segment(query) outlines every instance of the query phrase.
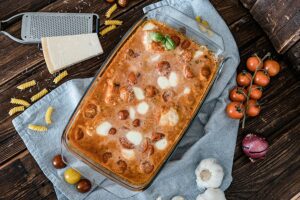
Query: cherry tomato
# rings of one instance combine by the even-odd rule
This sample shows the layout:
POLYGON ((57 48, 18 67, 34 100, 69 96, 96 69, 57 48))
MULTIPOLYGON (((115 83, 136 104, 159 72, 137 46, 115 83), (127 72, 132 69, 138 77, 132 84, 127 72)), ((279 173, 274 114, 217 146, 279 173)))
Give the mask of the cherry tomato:
POLYGON ((258 104, 256 100, 250 99, 248 102, 248 103, 246 107, 246 112, 247 116, 253 117, 257 116, 260 112, 261 109, 259 104, 258 104))
POLYGON ((279 73, 280 69, 280 66, 278 62, 274 60, 266 60, 263 65, 265 70, 268 72, 269 76, 275 76, 279 73))
POLYGON ((240 102, 232 102, 227 105, 226 110, 228 117, 232 118, 233 119, 240 119, 242 118, 244 114, 243 115, 244 109, 244 105, 240 102))
MULTIPOLYGON (((252 85, 250 94, 250 98, 253 99, 257 100, 261 98, 262 96, 262 89, 263 91, 262 87, 254 84, 255 85, 252 85)), ((249 94, 250 87, 251 86, 248 86, 247 91, 249 94)))
POLYGON ((239 85, 242 86, 246 86, 250 85, 252 77, 252 75, 248 72, 244 70, 245 71, 243 71, 240 73, 238 75, 236 80, 239 85))
POLYGON ((260 69, 262 68, 261 62, 261 59, 260 58, 256 56, 251 56, 253 57, 249 57, 247 60, 246 65, 249 71, 255 72, 254 71, 257 69, 255 68, 260 69))
POLYGON ((244 88, 240 87, 237 87, 233 88, 230 92, 230 97, 231 101, 244 102, 246 100, 246 96, 247 92, 244 88))
POLYGON ((70 184, 74 184, 78 182, 79 181, 81 177, 80 173, 75 170, 71 168, 67 169, 64 173, 64 178, 66 182, 70 184))
POLYGON ((254 79, 254 83, 257 85, 262 86, 264 87, 268 85, 270 81, 270 78, 267 72, 263 71, 258 71, 255 76, 254 79))

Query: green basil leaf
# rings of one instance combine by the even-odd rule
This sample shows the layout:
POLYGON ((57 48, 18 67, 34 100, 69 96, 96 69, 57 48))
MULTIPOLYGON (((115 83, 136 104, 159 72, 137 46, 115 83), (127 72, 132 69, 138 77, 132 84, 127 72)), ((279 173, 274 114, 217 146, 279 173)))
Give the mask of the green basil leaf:
POLYGON ((176 45, 174 41, 168 36, 166 36, 165 39, 165 43, 164 43, 167 50, 172 50, 176 48, 176 45))
POLYGON ((165 38, 161 33, 153 32, 149 34, 151 35, 150 36, 151 40, 155 41, 156 42, 164 42, 165 38))

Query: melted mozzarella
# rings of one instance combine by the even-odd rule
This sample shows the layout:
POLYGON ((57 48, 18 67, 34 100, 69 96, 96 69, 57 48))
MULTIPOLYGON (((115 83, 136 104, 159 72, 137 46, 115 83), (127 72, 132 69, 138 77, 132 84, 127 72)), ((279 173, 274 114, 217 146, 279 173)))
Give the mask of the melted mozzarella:
POLYGON ((130 107, 129 110, 129 116, 131 120, 134 120, 135 118, 135 113, 136 113, 134 108, 132 107, 130 107))
POLYGON ((141 142, 143 138, 141 133, 137 131, 129 131, 126 135, 126 137, 128 140, 129 141, 133 144, 135 145, 139 145, 141 142))
POLYGON ((192 90, 188 87, 185 87, 183 93, 185 94, 189 94, 191 91, 192 90))
POLYGON ((159 60, 161 56, 162 55, 157 54, 155 55, 154 55, 149 59, 153 62, 159 61, 159 60))
POLYGON ((138 100, 143 100, 145 98, 144 93, 144 92, 141 88, 137 87, 133 87, 133 91, 135 95, 138 100))
POLYGON ((135 152, 131 149, 122 149, 121 151, 122 155, 124 158, 129 160, 134 158, 135 156, 135 152))
POLYGON ((170 86, 175 87, 177 86, 178 81, 177 74, 175 72, 171 72, 169 78, 169 82, 170 86))
POLYGON ((106 122, 103 122, 99 125, 97 126, 96 131, 98 135, 104 136, 108 135, 109 130, 113 127, 112 126, 109 122, 105 121, 106 122))
POLYGON ((160 140, 155 143, 155 147, 160 150, 162 150, 166 148, 168 143, 166 138, 164 138, 160 140))
POLYGON ((193 59, 197 59, 204 54, 202 50, 197 50, 194 54, 194 55, 193 59))
POLYGON ((143 115, 147 113, 149 109, 149 105, 145 102, 140 102, 142 103, 139 103, 137 107, 137 111, 138 113, 143 115))
POLYGON ((170 83, 168 79, 164 76, 159 76, 157 80, 157 82, 158 86, 162 89, 166 89, 170 87, 170 83))
POLYGON ((152 42, 151 38, 150 38, 148 33, 145 33, 143 37, 143 44, 146 50, 150 50, 151 48, 151 42, 152 42))
POLYGON ((170 108, 170 110, 166 113, 161 115, 159 124, 163 126, 169 125, 170 126, 174 126, 178 123, 179 119, 178 113, 177 112, 174 108, 170 108))
POLYGON ((143 28, 144 32, 145 31, 153 30, 157 28, 157 26, 150 22, 149 22, 145 24, 143 28))

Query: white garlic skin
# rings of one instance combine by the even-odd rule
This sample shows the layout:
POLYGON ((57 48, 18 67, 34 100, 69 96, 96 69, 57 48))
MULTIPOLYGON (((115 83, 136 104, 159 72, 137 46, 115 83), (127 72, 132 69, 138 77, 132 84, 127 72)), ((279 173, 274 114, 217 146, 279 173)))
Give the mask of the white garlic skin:
POLYGON ((224 192, 218 188, 208 188, 203 194, 199 194, 196 199, 197 200, 226 200, 226 198, 224 192))
POLYGON ((224 172, 222 167, 215 158, 207 158, 207 159, 203 159, 199 164, 195 171, 196 177, 197 187, 198 185, 199 189, 208 188, 218 188, 222 183, 224 175, 224 172))
POLYGON ((174 198, 173 196, 171 200, 185 200, 185 198, 181 196, 174 196, 174 198))

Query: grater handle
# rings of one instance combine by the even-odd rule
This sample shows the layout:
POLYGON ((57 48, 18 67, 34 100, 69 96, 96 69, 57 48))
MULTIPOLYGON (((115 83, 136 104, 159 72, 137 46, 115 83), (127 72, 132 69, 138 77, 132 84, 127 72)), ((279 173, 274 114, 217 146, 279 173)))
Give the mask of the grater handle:
POLYGON ((19 18, 25 14, 26 13, 22 13, 15 15, 6 20, 0 21, 0 34, 3 34, 7 36, 11 39, 19 43, 25 44, 28 42, 24 42, 26 41, 20 39, 13 36, 9 33, 5 31, 2 30, 1 28, 2 28, 1 24, 8 23, 18 18, 19 18))
MULTIPOLYGON (((96 20, 95 25, 95 29, 96 33, 99 33, 99 15, 95 14, 92 15, 95 16, 96 20)), ((1 26, 0 28, 1 30, 1 26)))

